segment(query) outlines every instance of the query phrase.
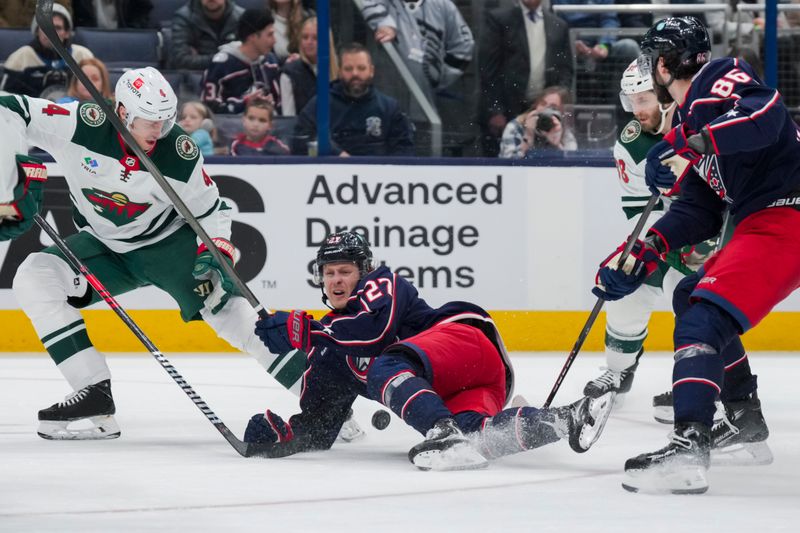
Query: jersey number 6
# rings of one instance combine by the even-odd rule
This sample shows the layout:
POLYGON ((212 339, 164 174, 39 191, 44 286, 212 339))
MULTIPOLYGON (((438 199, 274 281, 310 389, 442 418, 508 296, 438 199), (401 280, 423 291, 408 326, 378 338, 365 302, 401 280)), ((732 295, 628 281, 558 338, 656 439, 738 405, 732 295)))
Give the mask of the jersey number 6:
POLYGON ((715 81, 710 91, 711 93, 727 99, 733 92, 736 83, 745 83, 751 81, 751 77, 739 69, 733 69, 721 78, 715 81))

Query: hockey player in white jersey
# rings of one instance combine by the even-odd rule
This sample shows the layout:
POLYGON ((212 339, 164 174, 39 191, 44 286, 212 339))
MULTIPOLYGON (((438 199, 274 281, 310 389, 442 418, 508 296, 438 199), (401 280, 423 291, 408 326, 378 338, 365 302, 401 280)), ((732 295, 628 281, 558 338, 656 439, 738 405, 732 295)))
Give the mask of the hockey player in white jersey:
MULTIPOLYGON (((674 288, 689 270, 678 253, 674 253, 638 290, 623 299, 606 302, 606 313, 605 349, 607 370, 597 378, 587 383, 583 394, 592 397, 598 397, 610 391, 617 391, 616 405, 623 403, 625 393, 629 392, 648 331, 647 327, 652 311, 661 296, 671 297, 674 288)), ((620 97, 623 108, 635 117, 623 128, 614 147, 614 156, 617 168, 623 210, 628 220, 630 231, 634 228, 651 195, 645 180, 644 169, 648 150, 661 139, 664 133, 670 129, 675 104, 667 105, 660 104, 653 89, 651 76, 641 76, 635 59, 624 72, 620 84, 621 88, 620 97)), ((662 198, 655 206, 643 229, 643 234, 668 208, 668 199, 662 198)), ((671 403, 669 404, 669 420, 671 424, 671 403)))
MULTIPOLYGON (((0 144, 24 153, 27 144, 39 146, 53 156, 65 175, 73 205, 73 219, 80 231, 64 240, 114 296, 149 284, 168 292, 178 304, 184 321, 203 319, 229 344, 255 357, 282 385, 298 394, 306 355, 296 351, 285 354, 271 354, 254 334, 256 312, 246 300, 235 293, 233 282, 197 237, 156 182, 95 103, 54 104, 45 100, 14 95, 0 97, 0 144)), ((104 439, 117 437, 121 433, 113 417, 115 410, 107 362, 90 341, 79 309, 100 300, 83 278, 76 274, 54 246, 30 255, 19 267, 13 283, 14 295, 74 393, 39 413, 39 435, 48 439, 104 439), (90 419, 94 427, 74 430, 74 421, 90 419)), ((220 198, 218 188, 203 169, 203 158, 194 142, 175 122, 178 101, 167 80, 155 69, 151 67, 127 71, 116 84, 116 112, 135 139, 179 195, 227 260, 233 262, 236 251, 230 240, 231 210, 220 198)))

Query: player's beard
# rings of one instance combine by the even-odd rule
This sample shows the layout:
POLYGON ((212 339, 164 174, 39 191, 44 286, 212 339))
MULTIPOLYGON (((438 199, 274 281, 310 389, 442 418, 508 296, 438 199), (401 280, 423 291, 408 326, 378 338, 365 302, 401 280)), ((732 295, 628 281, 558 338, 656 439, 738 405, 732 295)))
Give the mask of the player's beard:
POLYGON ((659 103, 666 105, 673 104, 674 100, 670 94, 666 86, 662 86, 659 82, 654 82, 653 87, 659 103))

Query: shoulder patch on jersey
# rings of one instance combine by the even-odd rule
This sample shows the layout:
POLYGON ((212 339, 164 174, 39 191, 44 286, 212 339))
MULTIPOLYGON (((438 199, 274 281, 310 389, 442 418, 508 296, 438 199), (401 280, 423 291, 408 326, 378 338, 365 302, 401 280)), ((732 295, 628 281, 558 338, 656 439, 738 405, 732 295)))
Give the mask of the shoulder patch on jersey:
POLYGON ((95 127, 99 126, 105 122, 106 116, 98 104, 90 103, 85 103, 80 106, 79 111, 79 115, 84 123, 91 127, 95 127))
POLYGON ((186 160, 193 160, 199 155, 199 148, 192 138, 189 135, 183 134, 177 137, 176 142, 176 149, 179 156, 186 160))
POLYGON ((623 143, 629 143, 633 141, 638 138, 642 131, 641 124, 636 120, 632 120, 624 127, 620 135, 620 141, 623 143))

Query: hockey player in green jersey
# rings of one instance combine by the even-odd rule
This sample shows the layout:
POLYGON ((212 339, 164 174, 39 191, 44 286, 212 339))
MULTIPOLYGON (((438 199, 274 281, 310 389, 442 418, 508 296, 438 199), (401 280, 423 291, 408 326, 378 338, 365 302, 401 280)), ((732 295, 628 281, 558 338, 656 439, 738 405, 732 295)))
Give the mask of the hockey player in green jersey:
MULTIPOLYGON (((670 266, 665 263, 634 293, 620 300, 607 302, 606 307, 607 314, 605 340, 607 370, 597 378, 587 383, 584 389, 584 394, 591 397, 598 397, 612 390, 617 391, 616 401, 617 407, 624 399, 624 394, 630 390, 639 359, 643 352, 643 344, 648 332, 647 327, 651 313, 658 299, 664 294, 671 295, 676 285, 689 270, 681 263, 680 257, 675 257, 670 266)), ((651 76, 641 76, 635 59, 622 75, 620 97, 624 110, 634 113, 634 118, 623 128, 614 147, 614 156, 618 173, 623 211, 628 220, 630 229, 634 228, 651 195, 645 180, 645 164, 648 150, 661 139, 664 133, 670 129, 675 104, 666 105, 660 104, 653 89, 651 76)), ((645 225, 643 233, 669 208, 663 197, 656 205, 645 225)))
MULTIPOLYGON (((39 146, 54 157, 66 177, 78 233, 66 238, 69 247, 115 296, 149 284, 166 291, 177 303, 184 321, 203 319, 229 344, 254 356, 282 385, 298 394, 305 363, 304 353, 271 354, 254 334, 256 312, 246 300, 235 293, 234 284, 184 220, 96 103, 54 104, 45 100, 12 95, 0 97, 0 151, 10 146, 15 153, 24 152, 27 144, 39 146)), ((90 342, 80 309, 100 300, 82 277, 76 274, 54 246, 30 255, 19 267, 13 283, 14 295, 74 393, 61 402, 39 412, 39 435, 48 439, 100 439, 117 437, 121 433, 113 417, 115 410, 106 360, 90 342), (90 429, 74 429, 72 422, 88 419, 94 424, 90 429)), ((127 71, 116 84, 116 113, 196 218, 228 261, 233 262, 237 251, 231 243, 231 209, 220 199, 218 187, 203 170, 203 158, 193 140, 175 123, 177 99, 167 80, 151 67, 127 71)))

